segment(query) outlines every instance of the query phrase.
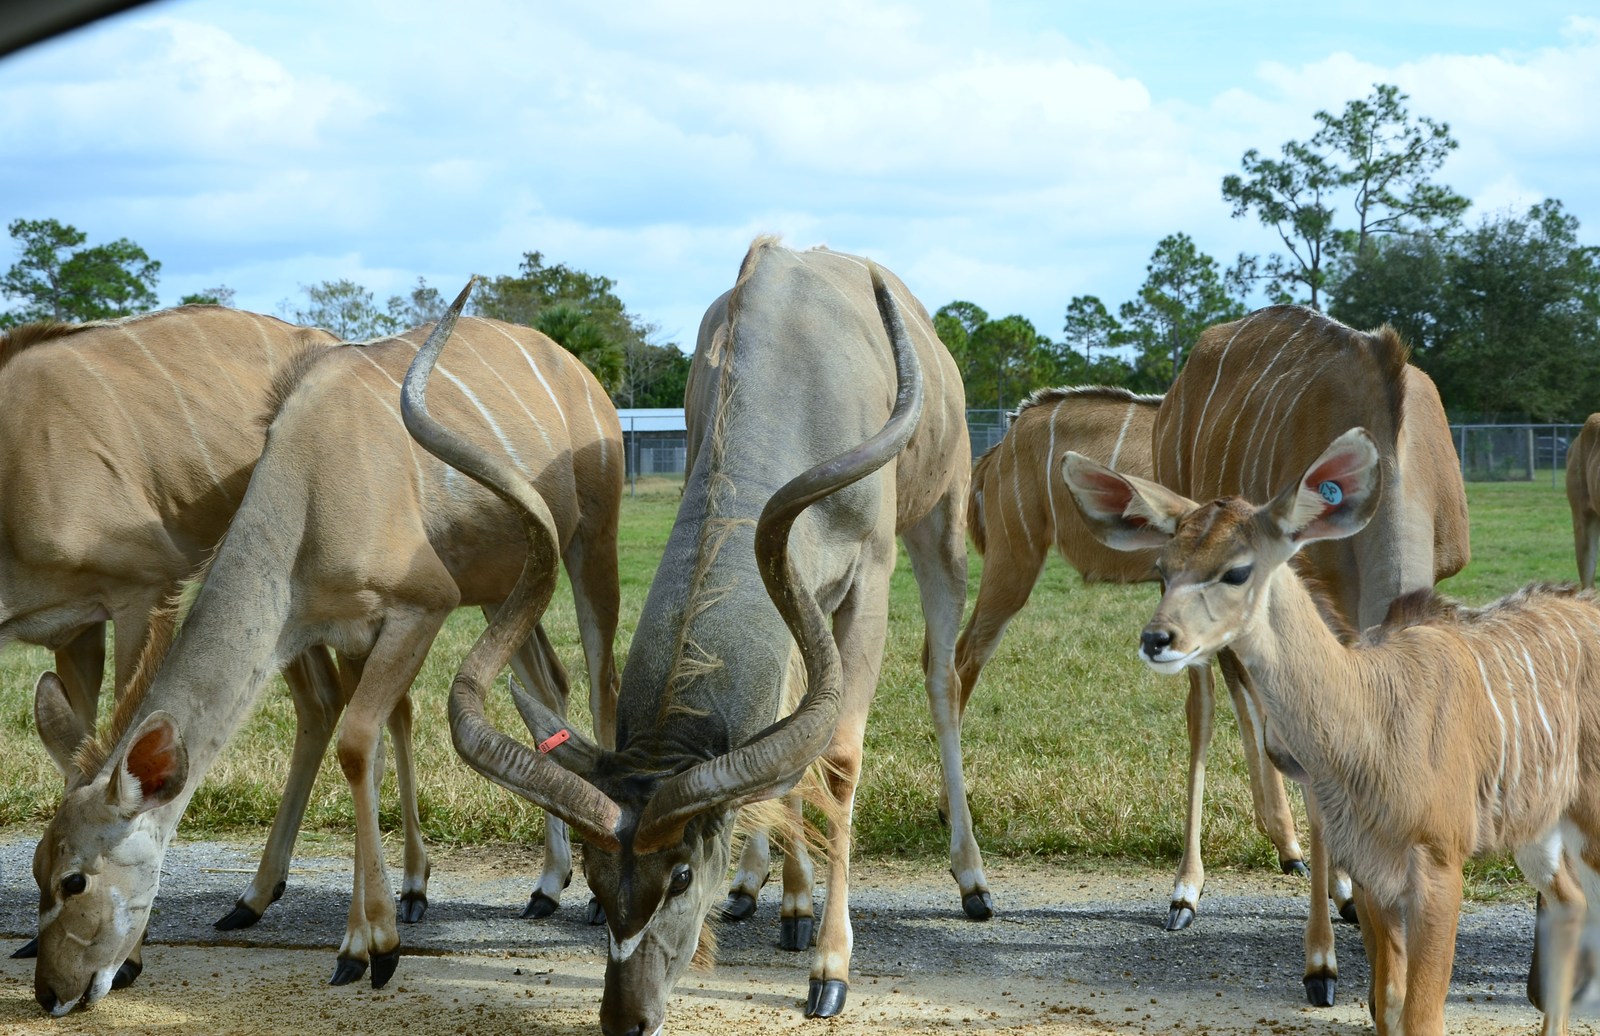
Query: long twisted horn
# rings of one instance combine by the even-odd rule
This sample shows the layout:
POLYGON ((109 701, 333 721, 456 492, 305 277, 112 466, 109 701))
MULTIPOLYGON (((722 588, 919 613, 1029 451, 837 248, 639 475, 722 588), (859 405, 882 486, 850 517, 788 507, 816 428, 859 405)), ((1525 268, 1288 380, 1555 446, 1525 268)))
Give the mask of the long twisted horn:
POLYGON ((886 426, 860 446, 809 469, 779 489, 765 505, 755 533, 755 554, 765 586, 797 643, 806 669, 808 690, 795 710, 737 749, 693 767, 662 784, 641 815, 634 844, 637 851, 647 851, 675 841, 691 817, 714 808, 729 808, 782 794, 797 783, 805 768, 825 750, 837 724, 842 692, 842 667, 827 619, 813 595, 805 587, 788 554, 789 531, 801 513, 812 504, 878 470, 902 450, 919 423, 924 401, 922 369, 893 297, 876 264, 868 264, 877 304, 894 352, 897 382, 896 400, 886 426))
MULTIPOLYGON (((509 463, 440 425, 428 412, 426 401, 427 382, 475 282, 470 280, 414 358, 402 386, 401 411, 405 426, 416 441, 435 456, 478 481, 510 505, 524 524, 529 553, 511 593, 468 653, 452 683, 449 700, 449 718, 455 750, 470 766, 494 783, 532 801, 568 823, 594 844, 616 850, 620 809, 607 795, 542 752, 535 752, 492 727, 484 716, 484 693, 521 643, 528 639, 551 598, 557 580, 558 540, 546 503, 530 483, 509 463)), ((560 717, 541 705, 535 716, 552 734, 566 726, 560 717)))

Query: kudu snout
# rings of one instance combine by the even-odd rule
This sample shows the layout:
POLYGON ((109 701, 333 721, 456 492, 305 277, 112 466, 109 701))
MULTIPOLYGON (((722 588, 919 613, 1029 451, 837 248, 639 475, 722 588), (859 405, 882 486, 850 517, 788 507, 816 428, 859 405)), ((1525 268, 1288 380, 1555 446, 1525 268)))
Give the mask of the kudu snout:
POLYGON ((1163 626, 1153 623, 1146 626, 1140 636, 1141 651, 1149 660, 1155 660, 1172 645, 1174 637, 1172 632, 1163 626))

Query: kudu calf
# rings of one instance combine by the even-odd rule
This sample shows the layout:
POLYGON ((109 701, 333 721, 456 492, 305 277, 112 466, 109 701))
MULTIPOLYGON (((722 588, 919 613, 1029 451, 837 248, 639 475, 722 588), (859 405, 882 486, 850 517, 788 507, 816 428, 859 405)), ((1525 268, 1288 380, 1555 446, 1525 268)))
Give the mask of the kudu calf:
POLYGON ((1365 636, 1329 628, 1330 602, 1320 602, 1287 562, 1305 545, 1356 535, 1377 513, 1387 477, 1378 442, 1359 427, 1343 434, 1268 503, 1258 508, 1235 496, 1202 505, 1151 482, 1120 474, 1075 454, 1064 463, 1064 477, 1100 537, 1120 549, 1159 547, 1164 596, 1140 638, 1141 656, 1160 673, 1203 663, 1226 646, 1253 676, 1268 713, 1268 750, 1302 774, 1320 807, 1326 849, 1362 888, 1362 932, 1372 970, 1371 1006, 1379 1033, 1441 1034, 1461 902, 1463 861, 1470 855, 1509 850, 1549 905, 1550 921, 1540 933, 1548 1036, 1564 1032, 1580 935, 1599 918, 1600 857, 1600 609, 1590 592, 1534 585, 1481 609, 1460 608, 1422 591, 1398 601, 1388 620, 1365 636))
MULTIPOLYGON (((1153 434, 1154 481, 1193 499, 1239 495, 1263 499, 1312 459, 1323 444, 1355 425, 1365 426, 1382 446, 1385 493, 1370 524, 1353 538, 1312 544, 1299 559, 1306 572, 1327 587, 1336 615, 1360 629, 1380 622, 1394 599, 1461 570, 1469 556, 1465 493, 1443 407, 1431 379, 1407 362, 1408 350, 1390 327, 1363 333, 1299 306, 1274 306, 1204 331, 1160 405, 1153 434)), ((1336 994, 1337 960, 1326 902, 1332 881, 1325 853, 1319 850, 1317 802, 1308 790, 1307 808, 1311 837, 1311 903, 1305 939, 1304 990, 1312 1005, 1332 1005, 1336 994)), ((1242 728, 1259 748, 1272 720, 1252 686, 1259 679, 1227 649, 1217 658, 1231 685, 1245 689, 1234 697, 1242 728)), ((1209 667, 1190 667, 1189 712, 1209 726, 1212 701, 1209 667)), ((1171 911, 1197 908, 1201 883, 1175 893, 1171 911), (1185 890, 1195 898, 1179 902, 1185 890)), ((1343 914, 1354 917, 1347 879, 1333 886, 1343 914)))
MULTIPOLYGON (((1134 475, 1152 477, 1152 434, 1163 397, 1133 394, 1118 388, 1085 387, 1040 390, 1020 406, 1000 443, 985 453, 975 465, 968 509, 968 528, 973 542, 985 559, 974 611, 956 646, 963 712, 985 664, 997 648, 1008 623, 1028 601, 1052 544, 1087 583, 1155 581, 1154 552, 1121 552, 1108 548, 1091 534, 1070 494, 1059 486, 1061 460, 1073 450, 1134 475)), ((1193 919, 1204 880, 1201 841, 1206 756, 1212 733, 1212 676, 1209 669, 1193 674, 1198 682, 1187 708, 1190 755, 1184 853, 1177 869, 1166 928, 1184 929, 1193 919)), ((1280 774, 1262 754, 1247 691, 1228 668, 1224 678, 1238 714, 1257 825, 1270 837, 1286 872, 1306 871, 1280 774)))
MULTIPOLYGON (((78 749, 66 796, 40 841, 33 868, 41 893, 36 998, 55 1015, 98 999, 145 929, 165 850, 189 799, 233 730, 244 720, 265 682, 283 663, 311 645, 328 644, 340 654, 348 699, 336 746, 355 803, 355 886, 333 983, 351 982, 369 969, 374 987, 385 984, 399 959, 396 906, 383 865, 374 770, 380 724, 391 722, 403 803, 411 809, 408 689, 446 617, 459 604, 499 607, 527 550, 516 514, 491 494, 416 448, 400 421, 398 388, 424 334, 420 330, 401 337, 326 350, 283 382, 282 401, 241 504, 177 638, 144 693, 123 698, 109 732, 78 749)), ((501 453, 538 487, 553 514, 559 551, 571 576, 599 731, 608 732, 616 682, 610 647, 617 619, 616 533, 623 460, 618 420, 597 381, 575 358, 538 332, 495 321, 467 320, 435 405, 485 449, 501 453)), ((407 921, 422 916, 428 861, 413 820, 408 823, 401 900, 407 921)), ((565 683, 536 635, 518 650, 520 673, 528 685, 558 693, 565 683)), ((564 827, 550 824, 542 887, 556 897, 570 872, 564 827)))
MULTIPOLYGON (((787 793, 819 754, 837 812, 829 834, 829 884, 807 999, 807 1015, 832 1016, 845 1004, 852 937, 848 914, 849 816, 861 762, 862 734, 885 648, 889 578, 898 532, 907 540, 927 619, 924 659, 931 695, 944 709, 955 709, 953 650, 966 582, 962 514, 969 461, 960 378, 921 307, 897 279, 857 258, 823 249, 795 252, 761 238, 748 251, 733 290, 713 304, 702 324, 689 390, 692 465, 678 515, 633 638, 622 681, 615 751, 592 746, 551 714, 535 724, 537 751, 486 727, 480 701, 500 656, 459 677, 452 691, 452 730, 463 757, 492 780, 563 817, 584 836, 586 876, 605 909, 610 939, 600 1024, 607 1034, 654 1034, 663 1026, 666 996, 691 959, 729 863, 733 822, 741 806, 787 793), (804 668, 805 694, 791 715, 780 717, 796 647, 804 668)), ((975 845, 954 867, 964 895, 987 892, 975 845)), ((432 449, 448 449, 452 437, 413 421, 414 432, 432 449)), ((421 412, 423 375, 408 377, 408 414, 421 412)), ((947 770, 959 773, 959 744, 940 744, 947 770)), ((491 481, 509 493, 526 480, 506 472, 491 481)), ((809 887, 791 901, 810 911, 809 887)))

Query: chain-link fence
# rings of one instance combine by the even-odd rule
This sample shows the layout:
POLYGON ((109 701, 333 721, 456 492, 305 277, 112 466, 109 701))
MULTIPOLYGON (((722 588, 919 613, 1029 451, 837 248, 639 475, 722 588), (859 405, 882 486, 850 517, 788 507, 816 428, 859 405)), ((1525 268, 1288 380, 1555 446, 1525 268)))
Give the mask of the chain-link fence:
POLYGON ((1549 479, 1552 486, 1562 487, 1568 448, 1577 438, 1582 426, 1575 424, 1462 424, 1450 426, 1465 481, 1526 481, 1549 479))

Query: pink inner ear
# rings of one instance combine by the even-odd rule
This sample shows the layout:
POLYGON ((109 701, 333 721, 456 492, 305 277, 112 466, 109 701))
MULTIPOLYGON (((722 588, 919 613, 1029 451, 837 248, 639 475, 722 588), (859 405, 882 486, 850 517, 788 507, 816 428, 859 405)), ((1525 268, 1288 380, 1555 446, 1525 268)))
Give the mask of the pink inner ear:
POLYGON ((1082 477, 1093 494, 1093 502, 1096 508, 1108 513, 1121 514, 1125 511, 1132 498, 1132 490, 1125 482, 1114 476, 1100 472, 1090 472, 1082 477))
POLYGON ((1314 492, 1319 492, 1321 485, 1327 481, 1337 484, 1343 497, 1348 498, 1354 484, 1354 474, 1361 466, 1365 458, 1355 450, 1330 457, 1307 474, 1303 484, 1305 489, 1314 492))
POLYGON ((140 783, 143 794, 148 798, 160 793, 176 775, 178 768, 178 756, 176 742, 169 727, 156 727, 141 737, 130 747, 126 761, 127 769, 140 783))

